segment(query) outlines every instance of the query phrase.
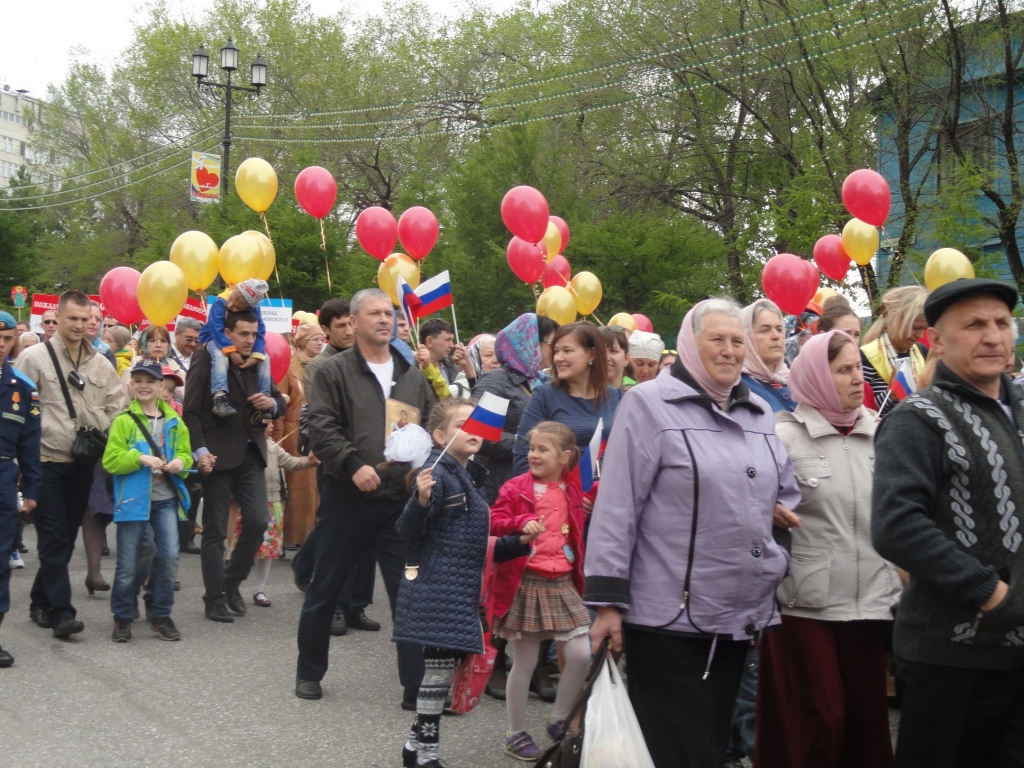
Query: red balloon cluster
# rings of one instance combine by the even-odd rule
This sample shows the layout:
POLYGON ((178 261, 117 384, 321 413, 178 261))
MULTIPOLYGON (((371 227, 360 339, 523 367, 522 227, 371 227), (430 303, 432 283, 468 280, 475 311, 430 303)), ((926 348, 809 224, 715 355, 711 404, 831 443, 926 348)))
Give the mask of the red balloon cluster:
POLYGON ((842 197, 845 207, 855 218, 877 227, 883 226, 888 216, 891 203, 891 193, 887 182, 879 173, 870 169, 859 169, 848 175, 843 184, 842 197))
POLYGON ((842 280, 846 277, 852 260, 846 253, 842 243, 842 238, 837 235, 831 234, 824 236, 817 241, 813 250, 813 257, 821 273, 834 280, 842 280))
POLYGON ((545 266, 542 276, 542 283, 545 289, 555 286, 565 288, 571 279, 571 266, 564 256, 558 254, 550 263, 545 266))
POLYGON ((355 227, 356 235, 358 242, 371 256, 382 261, 394 252, 395 246, 398 241, 398 225, 390 211, 378 206, 365 208, 358 216, 355 227))
POLYGON ((514 274, 529 285, 536 283, 541 277, 545 270, 546 262, 543 247, 535 243, 529 242, 517 236, 512 238, 507 249, 507 256, 508 262, 514 274))
POLYGON ((420 206, 416 206, 406 210, 398 220, 397 231, 400 240, 408 255, 417 260, 423 259, 433 248, 439 238, 439 224, 435 215, 427 208, 420 206))
POLYGON ((762 272, 762 283, 766 296, 778 305, 784 313, 797 315, 804 311, 819 288, 820 276, 814 265, 792 254, 782 253, 771 258, 765 265, 762 272))
POLYGON ((501 215, 506 226, 515 236, 529 243, 538 243, 544 238, 549 221, 549 209, 547 201, 539 191, 529 186, 522 185, 509 190, 504 197, 501 204, 501 215))
POLYGON ((137 324, 144 318, 144 314, 138 302, 138 285, 141 275, 137 270, 126 266, 112 268, 102 279, 99 290, 100 296, 106 310, 110 314, 121 323, 128 325, 137 324))
POLYGON ((332 174, 325 168, 318 166, 311 166, 301 171, 296 178, 294 187, 296 198, 300 205, 308 214, 317 219, 321 219, 327 216, 333 208, 337 197, 337 186, 332 174))
POLYGON ((271 377, 277 383, 282 382, 288 372, 291 360, 291 351, 288 341, 278 333, 268 332, 265 338, 265 348, 269 358, 271 377))

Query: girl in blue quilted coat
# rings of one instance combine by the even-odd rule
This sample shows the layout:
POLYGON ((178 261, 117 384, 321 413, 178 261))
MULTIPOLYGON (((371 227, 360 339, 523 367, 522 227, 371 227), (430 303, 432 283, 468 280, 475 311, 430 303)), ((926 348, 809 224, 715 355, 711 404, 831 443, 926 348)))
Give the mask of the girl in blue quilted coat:
MULTIPOLYGON (((415 490, 397 524, 400 535, 410 544, 406 572, 398 594, 393 641, 423 645, 426 670, 417 697, 417 714, 403 750, 404 767, 443 768, 438 755, 440 719, 458 662, 467 654, 483 654, 483 630, 480 619, 480 597, 488 545, 490 510, 481 493, 485 471, 469 460, 482 446, 481 438, 460 431, 474 409, 469 400, 449 399, 438 404, 430 414, 427 426, 436 446, 416 480, 415 490), (449 448, 434 467, 446 444, 449 448)), ((536 524, 496 541, 494 557, 497 562, 531 554, 529 544, 544 528, 536 524)))

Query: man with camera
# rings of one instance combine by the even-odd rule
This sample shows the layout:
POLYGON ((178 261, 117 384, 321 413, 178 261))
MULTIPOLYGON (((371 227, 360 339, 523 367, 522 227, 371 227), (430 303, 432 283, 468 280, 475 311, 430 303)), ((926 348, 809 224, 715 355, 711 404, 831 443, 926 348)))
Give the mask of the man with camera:
POLYGON ((92 307, 88 296, 76 289, 61 294, 57 311, 57 331, 48 341, 25 350, 16 360, 16 367, 37 385, 42 431, 41 443, 42 479, 34 519, 37 532, 39 567, 31 592, 30 618, 43 628, 51 628, 55 637, 65 638, 85 628, 72 605, 68 566, 92 486, 96 461, 102 456, 107 431, 113 419, 123 408, 123 393, 114 367, 88 343, 84 342, 92 307))

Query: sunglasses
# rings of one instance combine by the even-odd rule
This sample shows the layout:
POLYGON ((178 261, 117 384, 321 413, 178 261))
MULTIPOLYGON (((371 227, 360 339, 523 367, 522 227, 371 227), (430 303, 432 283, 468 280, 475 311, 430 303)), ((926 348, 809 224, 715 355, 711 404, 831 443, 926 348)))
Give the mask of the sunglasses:
POLYGON ((53 320, 43 320, 42 323, 44 325, 57 325, 59 321, 53 320))

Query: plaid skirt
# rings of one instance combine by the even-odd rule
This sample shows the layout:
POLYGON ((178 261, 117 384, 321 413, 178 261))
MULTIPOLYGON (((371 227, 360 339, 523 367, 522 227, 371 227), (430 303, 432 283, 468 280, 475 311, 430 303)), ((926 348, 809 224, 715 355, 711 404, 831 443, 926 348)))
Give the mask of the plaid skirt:
POLYGON ((504 639, 553 640, 564 642, 589 631, 591 621, 590 615, 573 583, 570 573, 549 579, 527 568, 507 615, 495 620, 495 633, 504 639))

